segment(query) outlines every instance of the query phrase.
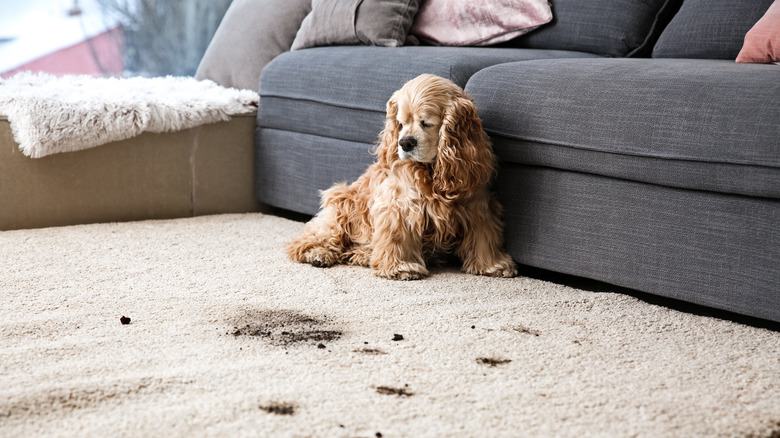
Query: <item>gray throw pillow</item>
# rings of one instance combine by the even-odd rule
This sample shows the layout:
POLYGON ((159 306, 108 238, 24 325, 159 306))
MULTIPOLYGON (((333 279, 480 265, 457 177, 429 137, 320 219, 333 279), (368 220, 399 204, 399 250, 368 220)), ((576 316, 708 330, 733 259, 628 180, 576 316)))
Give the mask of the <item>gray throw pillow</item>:
POLYGON ((202 80, 209 79, 225 87, 258 90, 260 73, 266 64, 281 53, 289 50, 302 21, 311 10, 311 0, 233 0, 206 51, 197 70, 195 77, 202 80))
POLYGON ((659 38, 652 52, 653 58, 694 58, 717 59, 735 59, 743 44, 745 35, 764 14, 774 0, 686 0, 659 38))
POLYGON ((579 51, 614 57, 623 57, 648 55, 658 34, 669 14, 679 6, 681 0, 550 0, 554 19, 544 26, 513 41, 511 45, 518 47, 579 51))
POLYGON ((303 21, 290 50, 297 50, 310 47, 333 45, 371 45, 391 47, 402 46, 404 43, 419 6, 419 0, 313 0, 311 12, 303 21))

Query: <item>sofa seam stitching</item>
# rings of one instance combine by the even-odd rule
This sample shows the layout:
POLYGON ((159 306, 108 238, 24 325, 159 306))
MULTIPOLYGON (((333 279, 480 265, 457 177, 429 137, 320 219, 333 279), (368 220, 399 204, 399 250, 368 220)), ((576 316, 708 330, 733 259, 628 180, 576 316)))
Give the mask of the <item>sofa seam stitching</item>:
POLYGON ((780 168, 780 164, 774 165, 759 164, 747 161, 731 160, 718 160, 681 156, 670 156, 658 155, 629 151, 620 151, 612 149, 600 149, 596 147, 586 145, 548 140, 536 138, 512 135, 489 129, 485 129, 491 136, 494 135, 510 139, 532 142, 554 146, 570 148, 617 155, 632 156, 667 160, 672 161, 685 161, 705 163, 726 164, 732 165, 760 167, 774 169, 780 168))
POLYGON ((357 106, 352 106, 339 104, 318 100, 300 97, 278 95, 272 94, 262 94, 261 97, 274 98, 278 99, 291 100, 301 102, 308 102, 320 104, 338 108, 344 108, 349 109, 366 111, 380 113, 384 114, 385 110, 384 108, 380 110, 357 106))

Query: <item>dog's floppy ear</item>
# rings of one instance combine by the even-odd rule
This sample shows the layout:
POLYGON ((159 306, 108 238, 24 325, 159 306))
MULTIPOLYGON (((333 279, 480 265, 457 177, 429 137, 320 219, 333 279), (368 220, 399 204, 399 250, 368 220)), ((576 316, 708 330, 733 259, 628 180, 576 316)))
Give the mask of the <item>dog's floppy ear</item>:
POLYGON ((456 199, 462 195, 470 193, 487 184, 492 176, 494 169, 495 159, 492 152, 492 148, 486 133, 482 130, 482 124, 473 101, 465 95, 454 96, 445 112, 440 130, 438 150, 433 177, 435 191, 448 199, 456 199))
POLYGON ((398 159, 397 152, 400 128, 400 125, 397 120, 398 108, 398 92, 395 92, 388 101, 386 107, 386 118, 384 130, 380 134, 380 139, 376 149, 376 153, 378 161, 383 167, 388 167, 398 159))

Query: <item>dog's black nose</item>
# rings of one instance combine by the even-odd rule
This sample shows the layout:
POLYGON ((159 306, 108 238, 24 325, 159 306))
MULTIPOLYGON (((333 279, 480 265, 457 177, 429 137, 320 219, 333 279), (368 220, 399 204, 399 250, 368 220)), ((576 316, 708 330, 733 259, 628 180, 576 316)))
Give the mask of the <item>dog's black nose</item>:
POLYGON ((402 138, 399 142, 400 147, 404 150, 402 151, 408 152, 414 149, 417 145, 417 141, 414 137, 410 136, 409 136, 402 138))

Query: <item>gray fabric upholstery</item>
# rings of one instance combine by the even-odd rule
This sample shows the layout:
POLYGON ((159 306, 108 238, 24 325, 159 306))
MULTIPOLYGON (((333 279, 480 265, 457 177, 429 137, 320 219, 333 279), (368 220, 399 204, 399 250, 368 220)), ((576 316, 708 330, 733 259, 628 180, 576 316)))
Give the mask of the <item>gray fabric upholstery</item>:
POLYGON ((482 70, 473 76, 465 90, 475 99, 486 130, 493 138, 497 155, 504 161, 546 166, 686 188, 756 196, 780 198, 780 99, 780 69, 772 65, 740 65, 729 61, 658 59, 601 59, 597 61, 582 59, 575 62, 568 60, 545 60, 503 64, 482 70))
POLYGON ((329 188, 335 183, 345 181, 351 182, 361 175, 374 160, 371 144, 353 142, 294 132, 259 128, 256 134, 256 195, 260 202, 289 210, 314 215, 319 209, 319 191, 329 188))
POLYGON ((256 192, 260 202, 303 213, 314 214, 320 205, 318 192, 340 181, 354 181, 374 159, 371 152, 384 125, 386 103, 390 96, 406 82, 422 73, 431 73, 446 77, 463 87, 472 74, 485 67, 499 63, 525 59, 575 57, 597 57, 591 54, 561 51, 469 48, 421 47, 395 48, 353 46, 349 47, 325 47, 285 53, 270 63, 262 73, 256 142, 257 177, 256 192))
POLYGON ((301 23, 311 9, 311 0, 233 0, 205 53, 194 77, 201 80, 208 79, 226 87, 257 90, 260 73, 266 64, 281 53, 289 50, 301 23))
POLYGON ((427 47, 388 48, 352 46, 348 47, 325 47, 285 53, 270 63, 262 73, 256 142, 257 178, 256 190, 259 201, 298 212, 313 214, 317 211, 319 203, 318 191, 330 187, 334 182, 355 180, 374 159, 371 151, 384 125, 386 103, 390 96, 406 82, 422 73, 432 73, 447 77, 463 87, 474 72, 494 64, 525 59, 569 57, 596 57, 590 54, 562 51, 427 47))
POLYGON ((651 47, 670 10, 676 10, 681 0, 552 0, 553 21, 539 29, 517 39, 513 43, 516 47, 583 51, 607 56, 618 57, 630 56, 642 52, 651 47))
POLYGON ((729 59, 734 60, 742 47, 745 35, 750 29, 765 13, 774 0, 686 0, 658 39, 652 53, 652 57, 665 58, 690 58, 729 59))
POLYGON ((261 103, 258 114, 258 126, 266 128, 279 129, 367 143, 374 143, 383 126, 386 103, 390 96, 406 82, 422 73, 432 73, 451 79, 462 87, 477 70, 499 63, 528 59, 578 57, 595 57, 595 55, 577 52, 536 50, 516 50, 491 48, 421 47, 392 48, 353 46, 349 47, 325 47, 285 53, 269 64, 262 74, 260 93, 261 103))
POLYGON ((780 302, 777 289, 780 282, 780 202, 776 199, 754 198, 672 188, 582 173, 539 167, 505 164, 500 171, 496 186, 505 211, 507 251, 520 263, 598 280, 655 294, 780 322, 780 302))
MULTIPOLYGON (((282 54, 263 70, 256 145, 256 191, 259 202, 311 215, 319 211, 319 191, 339 181, 354 181, 375 158, 370 152, 383 125, 386 100, 406 81, 424 72, 453 79, 474 98, 502 164, 494 184, 505 210, 506 247, 519 263, 595 279, 655 294, 780 322, 777 286, 780 282, 780 127, 780 68, 773 65, 747 65, 721 60, 641 59, 607 59, 579 52, 532 49, 417 47, 387 48, 354 46, 317 48, 282 54)), ((605 1, 579 2, 584 9, 604 5, 605 1)), ((577 34, 578 44, 601 44, 577 34)), ((577 3, 558 0, 556 6, 577 3)))
POLYGON ((304 19, 292 45, 292 51, 311 47, 333 45, 374 45, 390 47, 402 46, 405 40, 419 6, 419 0, 312 0, 312 12, 304 19))

